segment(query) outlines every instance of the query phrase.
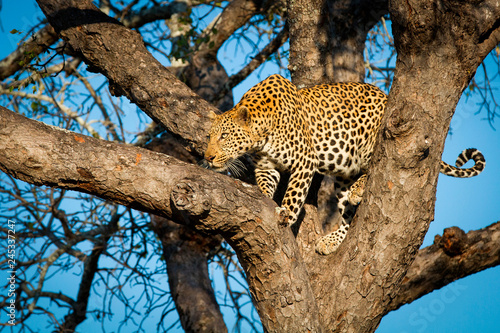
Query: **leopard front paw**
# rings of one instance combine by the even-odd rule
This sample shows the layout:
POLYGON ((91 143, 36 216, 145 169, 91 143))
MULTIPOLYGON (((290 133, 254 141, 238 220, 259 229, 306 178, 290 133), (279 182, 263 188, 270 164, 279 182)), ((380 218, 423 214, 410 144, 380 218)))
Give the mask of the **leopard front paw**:
POLYGON ((276 207, 276 213, 278 216, 280 226, 281 225, 288 227, 292 225, 296 220, 296 218, 293 213, 288 210, 287 208, 283 207, 276 207))

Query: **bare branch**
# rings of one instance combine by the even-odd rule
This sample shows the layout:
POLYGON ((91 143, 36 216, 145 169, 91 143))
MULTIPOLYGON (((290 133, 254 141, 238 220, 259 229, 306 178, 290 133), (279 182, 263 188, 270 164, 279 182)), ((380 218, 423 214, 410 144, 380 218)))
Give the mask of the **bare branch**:
POLYGON ((0 62, 0 81, 12 75, 22 68, 38 55, 44 52, 60 38, 52 27, 48 23, 46 25, 35 33, 28 41, 21 43, 17 49, 2 60, 0 62))
MULTIPOLYGON (((55 31, 50 24, 46 24, 32 35, 26 42, 21 43, 16 50, 0 61, 0 81, 1 81, 14 74, 28 64, 35 58, 49 49, 49 47, 59 40, 59 35, 55 31)), ((123 25, 131 29, 138 28, 147 24, 158 20, 167 19, 176 13, 185 12, 188 6, 190 6, 192 1, 186 0, 184 1, 180 0, 172 2, 167 5, 156 5, 148 8, 144 8, 136 12, 130 12, 121 21, 123 25)))
POLYGON ((457 227, 446 228, 442 236, 436 235, 433 245, 420 250, 403 281, 400 290, 387 309, 387 312, 395 310, 401 306, 411 302, 437 289, 441 288, 454 281, 500 264, 500 221, 482 229, 470 231, 466 233, 457 227))
POLYGON ((98 270, 98 264, 101 254, 106 251, 107 245, 113 231, 116 231, 121 215, 116 213, 116 210, 112 217, 111 221, 109 221, 107 225, 109 233, 101 238, 94 244, 94 248, 88 257, 86 258, 76 301, 72 305, 72 312, 65 316, 64 321, 59 328, 59 332, 74 332, 77 326, 87 318, 87 307, 90 295, 90 292, 94 278, 98 270))
POLYGON ((34 100, 47 102, 53 104, 55 108, 59 109, 63 113, 70 118, 74 120, 84 129, 94 137, 100 137, 97 131, 86 121, 75 112, 65 105, 48 95, 43 94, 40 92, 36 94, 27 93, 23 91, 11 91, 0 88, 0 94, 16 96, 34 100))
POLYGON ((242 26, 259 11, 263 11, 273 3, 272 1, 252 0, 236 0, 230 2, 218 18, 217 18, 205 29, 204 33, 207 37, 210 36, 210 42, 202 43, 196 53, 195 57, 202 58, 215 58, 219 49, 226 40, 238 29, 242 26), (213 32, 215 28, 216 33, 213 32))

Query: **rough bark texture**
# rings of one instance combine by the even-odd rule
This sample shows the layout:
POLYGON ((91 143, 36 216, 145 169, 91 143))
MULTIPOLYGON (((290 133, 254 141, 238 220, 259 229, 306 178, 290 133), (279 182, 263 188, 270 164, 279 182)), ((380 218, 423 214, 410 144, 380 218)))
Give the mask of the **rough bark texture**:
MULTIPOLYGON (((46 24, 36 32, 16 49, 16 50, 0 61, 0 81, 5 79, 14 74, 28 64, 39 55, 46 51, 52 45, 59 40, 59 36, 50 24, 46 24)), ((168 19, 173 15, 180 12, 185 12, 188 6, 188 2, 180 1, 175 1, 166 5, 159 5, 152 8, 145 8, 137 12, 130 13, 121 21, 123 25, 131 29, 140 27, 146 24, 157 20, 168 19)))
MULTIPOLYGON (((220 246, 221 237, 212 235, 197 233, 184 226, 176 225, 170 220, 152 215, 152 222, 156 233, 162 241, 170 288, 184 330, 188 332, 226 332, 227 330, 214 294, 208 272, 207 255, 215 247, 220 246)), ((266 9, 260 7, 261 3, 245 0, 238 0, 230 3, 224 10, 204 32, 209 41, 202 43, 195 53, 190 58, 189 63, 176 73, 191 89, 207 101, 215 101, 218 108, 223 111, 230 109, 234 105, 231 91, 226 92, 222 98, 218 99, 214 98, 229 79, 228 75, 216 57, 216 53, 221 46, 235 31, 246 23, 257 12, 266 9)), ((155 143, 156 151, 163 152, 187 162, 196 163, 192 158, 186 158, 185 154, 173 138, 169 137, 161 144, 155 143)))
MULTIPOLYGON (((338 272, 341 267, 338 256, 317 256, 312 246, 298 249, 292 234, 288 229, 279 227, 274 211, 275 204, 265 197, 255 188, 154 152, 95 139, 55 128, 28 119, 0 107, 0 169, 17 178, 36 184, 44 184, 93 193, 108 199, 146 211, 161 213, 170 218, 175 217, 186 224, 201 230, 220 233, 231 243, 245 267, 250 287, 256 300, 255 304, 268 331, 286 332, 311 328, 320 314, 323 323, 310 331, 330 330, 334 327, 328 320, 341 319, 347 315, 344 311, 330 319, 326 316, 335 315, 326 299, 335 290, 347 294, 344 284, 349 281, 345 272, 338 272), (309 280, 320 303, 316 309, 311 293, 309 280), (301 259, 307 260, 307 270, 301 259)), ((485 229, 467 234, 467 246, 453 246, 454 242, 440 241, 439 249, 435 245, 421 250, 403 281, 400 294, 394 292, 394 298, 384 311, 392 310, 419 297, 425 292, 444 285, 435 281, 448 282, 499 263, 498 223, 485 229), (443 259, 445 266, 436 266, 436 261, 427 258, 445 258, 444 247, 448 253, 456 253, 455 248, 468 249, 461 255, 443 259), (455 269, 435 269, 455 266, 455 269), (433 276, 426 276, 432 270, 433 276)), ((348 295, 367 294, 376 288, 369 285, 371 275, 366 272, 361 278, 354 276, 359 285, 348 295)), ((178 257, 187 254, 200 265, 198 274, 203 275, 205 262, 199 261, 200 252, 183 248, 181 252, 169 254, 179 264, 178 257)), ((309 237, 308 244, 312 244, 317 235, 311 220, 304 219, 298 237, 309 237)), ((367 258, 359 252, 350 250, 351 259, 355 261, 367 258)), ((164 224, 156 224, 156 228, 163 228, 158 234, 168 237, 164 224)), ((166 246, 173 246, 169 240, 166 246)), ((305 209, 315 209, 310 205, 305 209)))
POLYGON ((290 35, 290 52, 289 69, 294 83, 301 88, 323 83, 351 81, 362 82, 364 78, 364 51, 367 33, 380 19, 387 11, 387 1, 358 1, 344 0, 340 1, 310 0, 289 0, 287 4, 290 35))
MULTIPOLYGON (((399 2, 395 1, 389 4, 398 54, 394 83, 389 96, 388 107, 373 156, 371 170, 364 197, 348 236, 336 255, 339 265, 333 280, 335 284, 324 284, 324 292, 317 300, 321 309, 325 303, 333 304, 332 322, 326 322, 337 331, 358 332, 373 332, 378 325, 385 309, 398 292, 400 285, 420 246, 429 224, 433 218, 435 195, 439 163, 451 117, 462 92, 467 85, 476 68, 488 51, 483 50, 482 31, 478 30, 477 11, 472 9, 473 5, 458 6, 448 2, 421 1, 399 2), (337 285, 340 290, 333 294, 326 293, 327 288, 337 285)), ((488 36, 497 44, 499 8, 493 1, 488 4, 489 15, 482 14, 484 24, 497 29, 488 36)))
MULTIPOLYGON (((209 252, 220 246, 222 239, 219 235, 199 233, 189 227, 174 223, 172 220, 151 214, 151 226, 161 242, 166 265, 170 289, 183 329, 187 332, 227 332, 220 308, 216 300, 208 272, 208 265, 207 260, 209 252)), ((155 139, 147 145, 147 149, 167 154, 187 163, 195 164, 196 160, 184 148, 181 144, 170 135, 164 135, 159 139, 155 139)))

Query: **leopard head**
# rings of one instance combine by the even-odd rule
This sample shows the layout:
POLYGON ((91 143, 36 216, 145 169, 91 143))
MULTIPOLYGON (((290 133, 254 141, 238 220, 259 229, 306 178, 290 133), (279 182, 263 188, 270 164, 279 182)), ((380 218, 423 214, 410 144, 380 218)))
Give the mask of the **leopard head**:
POLYGON ((210 117, 213 121, 209 134, 210 137, 207 150, 204 157, 210 167, 215 170, 221 172, 231 167, 231 163, 241 156, 252 151, 255 147, 256 142, 259 140, 252 129, 252 121, 249 109, 245 106, 240 105, 221 115, 217 115, 211 111, 210 117))

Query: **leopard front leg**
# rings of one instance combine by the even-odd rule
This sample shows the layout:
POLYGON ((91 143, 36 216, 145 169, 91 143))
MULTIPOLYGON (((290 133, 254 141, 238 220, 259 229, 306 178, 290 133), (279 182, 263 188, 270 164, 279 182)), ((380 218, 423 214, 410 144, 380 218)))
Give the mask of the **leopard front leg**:
POLYGON ((278 170, 272 169, 260 169, 256 167, 255 172, 256 181, 259 188, 266 196, 272 198, 275 192, 280 179, 280 174, 278 170))
POLYGON ((331 233, 318 239, 316 242, 315 247, 316 252, 323 255, 327 255, 336 251, 345 238, 347 234, 349 228, 349 224, 343 223, 338 229, 331 233))
POLYGON ((298 216, 307 196, 309 188, 313 179, 314 171, 305 169, 293 172, 291 175, 285 195, 282 202, 281 213, 283 213, 283 209, 286 209, 287 216, 283 219, 282 223, 287 226, 290 226, 297 221, 298 216))
POLYGON ((272 198, 276 190, 280 180, 280 174, 278 170, 276 170, 276 165, 266 157, 261 155, 254 156, 255 172, 255 176, 257 184, 260 190, 267 196, 272 198))

